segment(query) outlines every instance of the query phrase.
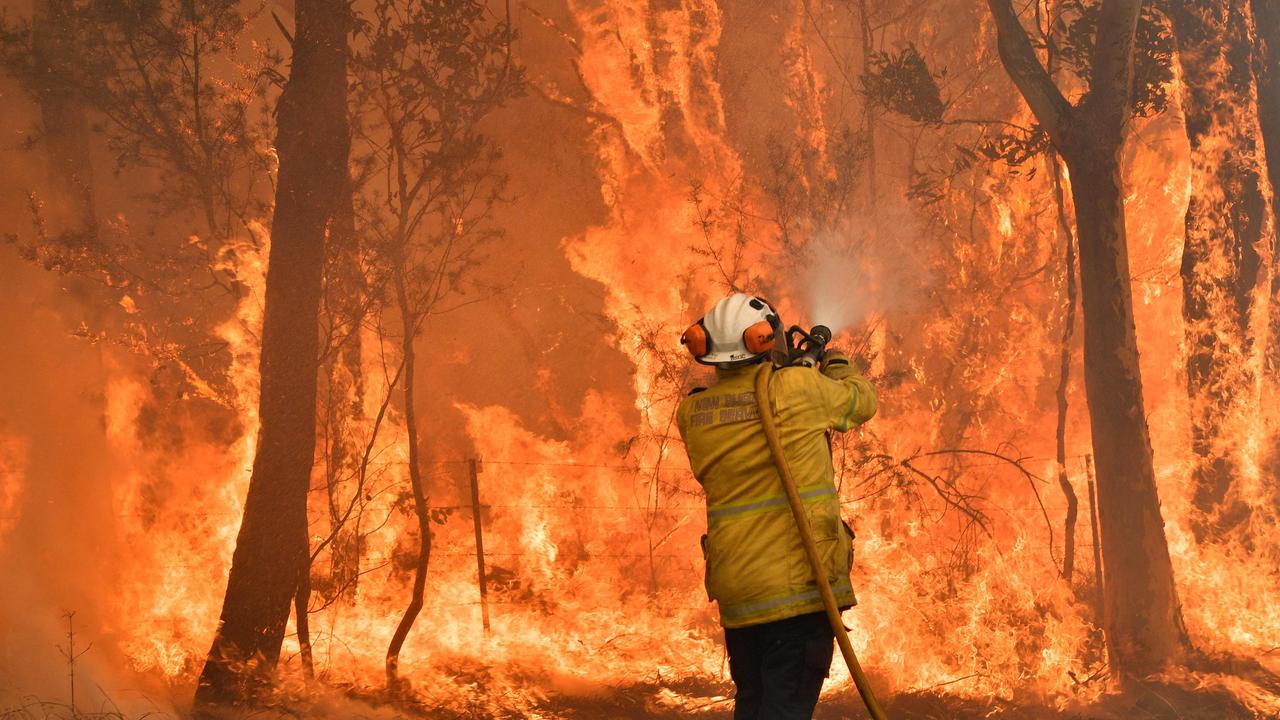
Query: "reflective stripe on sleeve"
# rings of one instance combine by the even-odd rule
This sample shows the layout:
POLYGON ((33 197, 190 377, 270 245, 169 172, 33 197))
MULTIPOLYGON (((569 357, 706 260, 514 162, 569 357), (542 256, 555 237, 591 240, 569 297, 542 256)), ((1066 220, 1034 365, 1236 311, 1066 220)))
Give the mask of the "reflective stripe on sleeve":
POLYGON ((837 427, 838 430, 843 431, 850 429, 852 419, 852 415, 857 405, 858 396, 858 392, 856 384, 851 383, 851 396, 849 404, 844 414, 843 414, 837 427))

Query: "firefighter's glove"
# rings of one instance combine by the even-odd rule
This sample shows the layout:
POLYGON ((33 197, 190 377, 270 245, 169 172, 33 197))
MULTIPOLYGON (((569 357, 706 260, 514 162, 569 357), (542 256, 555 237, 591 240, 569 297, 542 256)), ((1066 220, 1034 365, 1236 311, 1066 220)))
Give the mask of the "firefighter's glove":
POLYGON ((853 375, 857 375, 858 371, 851 360, 840 350, 833 348, 828 348, 825 353, 820 368, 823 374, 834 379, 840 379, 853 375))
POLYGON ((824 352, 823 360, 820 367, 825 370, 828 367, 840 365, 853 365, 846 354, 836 348, 829 348, 824 352))

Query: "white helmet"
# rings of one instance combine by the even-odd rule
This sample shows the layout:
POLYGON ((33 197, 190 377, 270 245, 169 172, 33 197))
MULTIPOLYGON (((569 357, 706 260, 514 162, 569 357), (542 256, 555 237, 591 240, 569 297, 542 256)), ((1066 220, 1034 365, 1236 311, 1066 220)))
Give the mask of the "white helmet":
POLYGON ((736 293, 721 300, 701 319, 685 331, 680 340, 699 363, 728 367, 751 363, 769 353, 774 348, 775 330, 781 325, 778 316, 768 303, 756 297, 741 293, 736 293))

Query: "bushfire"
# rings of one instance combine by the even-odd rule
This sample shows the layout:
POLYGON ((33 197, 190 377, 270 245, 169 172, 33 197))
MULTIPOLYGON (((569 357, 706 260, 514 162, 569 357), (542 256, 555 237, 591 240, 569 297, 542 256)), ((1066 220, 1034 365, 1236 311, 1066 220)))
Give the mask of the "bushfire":
MULTIPOLYGON (((597 718, 732 717, 735 699, 720 611, 704 584, 707 496, 690 466, 677 419, 681 401, 717 376, 680 346, 681 332, 732 292, 767 299, 785 324, 823 324, 879 395, 874 419, 828 440, 841 515, 853 531, 855 605, 841 618, 888 718, 1280 718, 1280 529, 1280 273, 1276 252, 1280 142, 1280 9, 1271 0, 766 0, 280 0, 6 0, 0 18, 0 154, 0 279, 0 718, 287 717, 597 718)), ((836 653, 815 717, 867 717, 849 672, 836 653)), ((750 393, 732 397, 736 422, 759 423, 750 393)))

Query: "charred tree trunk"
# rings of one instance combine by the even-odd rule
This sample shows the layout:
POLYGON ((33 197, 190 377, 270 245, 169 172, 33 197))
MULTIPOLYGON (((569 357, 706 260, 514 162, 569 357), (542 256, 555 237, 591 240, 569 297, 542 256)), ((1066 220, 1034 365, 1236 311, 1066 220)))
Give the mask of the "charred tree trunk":
MULTIPOLYGON (((1075 538, 1079 507, 1079 500, 1071 483, 1067 468, 1067 427, 1069 404, 1068 394, 1074 342, 1078 302, 1077 263, 1076 241, 1066 203, 1060 160, 1056 152, 1049 152, 1046 157, 1052 185, 1057 226, 1065 244, 1064 271, 1064 286, 1066 297, 1062 338, 1059 354, 1059 379, 1056 393, 1057 415, 1055 434, 1058 483, 1067 505, 1064 520, 1064 549, 1061 575, 1068 585, 1072 583, 1075 566, 1075 538)), ((1060 68, 1060 59, 1053 49, 1062 30, 1060 22, 1050 27, 1047 60, 1047 71, 1052 81, 1056 82, 1060 68)))
POLYGON ((347 125, 346 37, 350 21, 348 5, 338 0, 299 0, 296 6, 296 36, 290 77, 279 100, 277 146, 280 162, 266 293, 261 358, 260 429, 255 459, 218 628, 197 687, 196 706, 202 708, 251 700, 268 682, 277 662, 292 600, 308 568, 307 495, 315 445, 316 394, 318 367, 318 313, 327 228, 346 179, 349 136, 347 125))
POLYGON ((330 402, 326 408, 326 431, 330 442, 326 479, 329 520, 334 536, 329 548, 330 564, 326 602, 342 599, 353 600, 358 587, 360 570, 358 522, 351 515, 351 492, 359 492, 357 480, 360 476, 362 455, 355 432, 363 407, 362 369, 360 365, 361 341, 357 333, 338 347, 326 369, 330 402))
POLYGON ((1061 178, 1061 172, 1057 155, 1051 153, 1049 159, 1059 229, 1064 239, 1065 247, 1064 276, 1067 302, 1064 315, 1062 343, 1060 349, 1060 372, 1057 390, 1056 456, 1059 485, 1067 505, 1064 523, 1064 552, 1062 568, 1062 576, 1069 584, 1073 579, 1075 556, 1075 537, 1079 503, 1067 471, 1067 454, 1066 431, 1068 415, 1068 395, 1077 303, 1076 259, 1075 238, 1068 218, 1061 178))
MULTIPOLYGON (((873 237, 878 236, 879 226, 879 204, 877 186, 876 137, 876 105, 864 96, 863 121, 862 132, 866 155, 864 161, 866 167, 864 212, 870 217, 873 237)), ((862 71, 868 72, 875 52, 872 22, 866 0, 858 0, 857 6, 861 49, 862 71)))
POLYGON ((1155 483, 1152 451, 1145 414, 1132 305, 1117 144, 1108 151, 1081 153, 1068 161, 1080 243, 1081 289, 1084 324, 1084 354, 1085 380, 1098 478, 1098 508, 1104 569, 1104 619, 1113 662, 1124 675, 1142 676, 1182 657, 1187 645, 1155 483))
MULTIPOLYGON (((1280 185, 1280 4, 1270 0, 1251 0, 1255 26, 1255 44, 1254 57, 1257 92, 1257 114, 1265 151, 1267 173, 1272 191, 1273 218, 1280 217, 1280 200, 1275 191, 1280 185)), ((1273 288, 1280 289, 1280 274, 1272 271, 1273 288)), ((1280 346, 1273 331, 1269 336, 1273 347, 1280 346)), ((1277 308, 1273 305, 1272 314, 1276 315, 1277 308)))
POLYGON ((1185 219, 1185 239, 1181 270, 1187 361, 1187 382, 1196 465, 1194 469, 1194 501, 1199 513, 1192 526, 1200 541, 1232 531, 1248 518, 1249 506, 1231 493, 1248 443, 1241 430, 1256 423, 1261 398, 1258 354, 1264 350, 1266 330, 1256 312, 1267 284, 1268 270, 1264 264, 1274 237, 1269 184, 1264 165, 1256 99, 1253 21, 1248 0, 1190 0, 1168 4, 1183 75, 1182 102, 1191 154, 1191 196, 1185 219))
MULTIPOLYGON (((1272 222, 1280 222, 1280 142, 1280 5, 1272 0, 1252 0, 1251 6, 1255 22, 1255 70, 1257 90, 1257 110, 1268 176, 1272 190, 1272 222)), ((1277 247, 1273 241, 1266 344, 1263 353, 1263 375, 1267 396, 1280 386, 1280 265, 1277 261, 1277 247)), ((1265 485, 1270 489, 1272 507, 1280 506, 1280 441, 1272 440, 1264 457, 1265 485)), ((1272 438, 1280 437, 1272 426, 1268 431, 1272 438)))
POLYGON ((309 602, 311 593, 310 572, 310 559, 308 555, 305 568, 301 571, 294 601, 294 607, 295 621, 304 675, 309 681, 315 678, 313 651, 311 640, 309 621, 309 602))
POLYGON ((329 583, 320 585, 321 606, 325 607, 342 597, 353 598, 359 573, 359 562, 356 523, 351 520, 348 504, 340 496, 343 484, 349 482, 354 486, 360 455, 352 430, 361 415, 360 329, 365 296, 359 280, 360 272, 359 251, 355 235, 351 188, 347 180, 329 225, 323 283, 322 324, 329 343, 322 353, 324 386, 323 421, 325 484, 331 535, 310 551, 298 585, 294 613, 301 659, 306 679, 314 679, 315 673, 309 622, 310 598, 313 589, 311 576, 315 559, 327 548, 330 554, 329 583))
POLYGON ((1140 677, 1182 659, 1187 646, 1157 494, 1149 433, 1145 416, 1132 299, 1119 157, 1132 108, 1133 45, 1142 0, 1103 0, 1093 58, 1093 85, 1079 106, 1072 106, 1058 89, 1039 60, 1010 0, 987 0, 999 32, 999 49, 1002 63, 1069 167, 1079 241, 1081 294, 1084 323, 1085 382, 1098 475, 1098 497, 1105 575, 1104 621, 1114 670, 1122 677, 1140 677))
POLYGON ((328 602, 343 598, 353 600, 360 577, 358 524, 351 516, 350 492, 359 493, 362 453, 356 428, 363 415, 364 391, 361 330, 364 322, 367 297, 360 255, 360 245, 354 229, 353 184, 348 179, 332 225, 326 282, 328 323, 335 345, 327 356, 326 368, 325 436, 327 440, 326 479, 329 518, 334 536, 329 549, 331 558, 328 602), (356 489, 344 494, 343 486, 346 482, 356 489))
POLYGON ((392 637, 385 660, 385 667, 389 689, 396 690, 399 685, 398 667, 400 651, 424 603, 425 587, 431 551, 431 532, 425 485, 420 471, 418 430, 414 405, 415 375, 414 343, 417 335, 418 317, 409 299, 404 274, 404 261, 402 257, 395 279, 397 299, 399 305, 404 333, 403 343, 405 420, 409 454, 409 472, 419 533, 419 548, 410 603, 406 609, 392 637))
POLYGON ((35 90, 41 118, 42 138, 46 154, 51 206, 57 211, 54 216, 59 228, 58 235, 82 246, 96 240, 97 224, 93 196, 92 170, 88 126, 85 109, 68 84, 58 81, 72 70, 64 65, 75 55, 69 51, 64 33, 66 22, 63 16, 62 0, 36 0, 33 10, 32 49, 38 65, 43 72, 35 90))

